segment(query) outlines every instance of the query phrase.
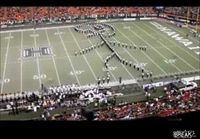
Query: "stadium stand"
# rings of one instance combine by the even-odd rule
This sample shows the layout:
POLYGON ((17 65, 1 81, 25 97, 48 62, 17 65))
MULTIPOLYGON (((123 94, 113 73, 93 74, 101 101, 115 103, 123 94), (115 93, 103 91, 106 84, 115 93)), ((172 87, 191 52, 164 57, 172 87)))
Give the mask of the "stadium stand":
POLYGON ((38 109, 45 109, 52 110, 59 107, 77 107, 82 106, 80 107, 86 106, 91 103, 97 100, 100 104, 103 101, 107 101, 107 98, 113 94, 107 89, 102 87, 101 85, 92 87, 92 86, 85 87, 83 88, 74 84, 70 85, 52 86, 45 88, 44 87, 43 94, 39 95, 37 91, 33 92, 27 92, 17 93, 13 95, 15 96, 9 96, 6 94, 1 94, 0 99, 0 111, 8 111, 8 113, 13 114, 18 114, 22 112, 30 112, 32 111, 37 112, 38 109))
POLYGON ((130 13, 154 13, 153 7, 8 7, 10 8, 5 7, 0 9, 0 18, 1 24, 12 24, 13 22, 17 23, 18 22, 25 22, 23 21, 27 20, 31 21, 33 19, 43 21, 41 20, 46 20, 50 18, 54 18, 59 17, 59 18, 69 16, 77 16, 89 14, 102 15, 111 14, 130 13))
MULTIPOLYGON (((46 22, 47 21, 58 20, 63 21, 61 20, 69 19, 72 17, 77 17, 81 15, 97 15, 97 16, 101 15, 122 14, 129 14, 133 13, 138 14, 147 14, 145 15, 151 14, 155 14, 156 12, 155 8, 153 7, 90 7, 86 7, 36 7, 6 7, 0 8, 0 21, 1 25, 5 25, 27 23, 33 23, 34 20, 38 23, 46 22)), ((169 16, 176 16, 181 18, 185 18, 196 20, 197 16, 197 11, 198 7, 189 7, 189 12, 190 14, 188 16, 188 7, 165 7, 161 12, 169 16)))
MULTIPOLYGON (((126 120, 142 118, 158 115, 157 116, 163 117, 180 114, 181 113, 185 113, 198 110, 200 109, 199 101, 200 99, 200 91, 199 89, 191 90, 187 92, 177 92, 177 91, 173 89, 169 89, 165 91, 166 95, 162 96, 163 97, 151 99, 147 101, 131 103, 127 103, 125 102, 116 106, 111 105, 106 108, 104 108, 100 110, 95 111, 95 118, 94 120, 126 120)), ((74 119, 75 120, 80 120, 84 118, 80 115, 80 112, 75 111, 71 116, 68 114, 60 114, 58 117, 57 113, 56 116, 53 116, 49 119, 64 120, 70 120, 74 119)))
MULTIPOLYGON (((42 119, 47 120, 86 120, 80 112, 80 108, 75 110, 72 114, 66 113, 50 115, 49 111, 59 107, 76 107, 80 106, 83 107, 94 101, 91 101, 92 95, 98 94, 100 96, 107 94, 111 95, 107 89, 92 88, 88 88, 83 90, 79 90, 79 88, 74 85, 72 86, 66 85, 62 85, 62 87, 48 87, 48 94, 42 95, 44 96, 39 96, 34 93, 29 96, 25 94, 17 95, 13 98, 7 98, 6 95, 1 95, 1 109, 13 110, 10 113, 18 114, 22 112, 28 112, 32 111, 36 112, 39 109, 45 109, 41 116, 42 119), (82 100, 83 96, 90 99, 83 99, 82 100), (66 89, 65 91, 62 89, 66 89)), ((129 103, 123 102, 117 105, 113 105, 105 99, 107 97, 100 97, 99 100, 104 99, 103 101, 106 107, 99 109, 95 110, 95 120, 116 120, 131 119, 135 119, 153 116, 157 115, 162 117, 180 114, 181 113, 186 113, 191 111, 195 111, 200 109, 200 89, 195 89, 187 91, 180 92, 173 88, 168 87, 164 89, 165 95, 158 98, 150 99, 140 102, 129 103)))

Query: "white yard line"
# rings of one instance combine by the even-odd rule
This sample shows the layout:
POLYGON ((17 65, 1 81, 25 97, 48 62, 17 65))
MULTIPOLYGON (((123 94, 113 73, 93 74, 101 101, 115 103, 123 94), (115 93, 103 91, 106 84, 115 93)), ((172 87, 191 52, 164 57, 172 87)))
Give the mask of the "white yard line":
MULTIPOLYGON (((164 56, 150 44, 145 40, 140 37, 141 39, 142 40, 147 44, 152 47, 154 51, 155 51, 162 57, 166 60, 168 59, 164 56)), ((171 64, 172 66, 176 68, 179 72, 181 72, 183 71, 179 69, 175 64, 171 64)), ((139 28, 141 27, 137 27, 137 25, 134 25, 135 27, 139 28)), ((145 30, 145 33, 149 36, 146 32, 145 30)), ((141 30, 142 29, 140 29, 140 30, 141 30)), ((137 34, 137 36, 138 36, 138 35, 137 34)))
MULTIPOLYGON (((153 62, 155 61, 151 59, 146 53, 142 51, 143 54, 156 66, 164 73, 167 74, 167 72, 155 62, 153 62)), ((136 36, 142 40, 144 40, 142 38, 130 29, 130 31, 131 33, 136 35, 136 36)), ((129 39, 126 35, 118 30, 119 32, 131 42, 134 43, 133 41, 129 39)))
POLYGON ((127 72, 131 77, 132 78, 135 80, 136 80, 132 75, 122 63, 120 61, 120 63, 122 66, 127 72))
MULTIPOLYGON (((55 72, 56 70, 56 74, 58 81, 60 87, 61 85, 61 84, 58 72, 55 61, 53 54, 52 56, 51 56, 54 64, 55 72)), ((46 28, 45 32, 47 39, 49 47, 51 47, 53 49, 50 43, 49 37, 47 31, 47 30, 46 28)))
MULTIPOLYGON (((124 51, 137 63, 139 63, 137 59, 130 54, 127 50, 128 49, 123 48, 124 51)), ((113 38, 117 41, 117 40, 114 36, 113 38)), ((116 29, 118 30, 117 27, 116 29)), ((129 40, 129 39, 128 38, 128 40, 129 40)), ((132 42, 132 41, 131 40, 131 42, 132 42)))
MULTIPOLYGON (((96 81, 97 79, 97 78, 93 70, 87 60, 84 54, 83 56, 85 60, 93 75, 95 79, 96 81)), ((70 29, 68 27, 68 29, 72 35, 73 39, 75 40, 76 44, 79 48, 80 51, 81 49, 81 48, 78 43, 74 35, 70 29)))
MULTIPOLYGON (((136 58, 135 58, 131 55, 130 54, 125 48, 123 48, 126 52, 126 54, 127 52, 129 56, 133 59, 134 59, 134 62, 135 60, 137 64, 138 62, 136 58)), ((113 37, 116 41, 117 41, 115 37, 113 37)), ((122 65, 124 66, 123 63, 122 65)), ((124 68, 127 70, 125 67, 124 68)), ((116 29, 117 29, 117 28, 116 27, 116 29)))
POLYGON ((194 70, 196 70, 196 68, 190 64, 182 58, 179 56, 175 54, 177 53, 175 53, 164 45, 162 42, 158 41, 160 44, 172 53, 176 56, 180 58, 178 59, 180 59, 186 64, 194 70))
MULTIPOLYGON (((131 56, 133 55, 130 55, 130 53, 127 54, 132 57, 138 64, 138 61, 133 57, 131 56)), ((123 64, 122 64, 126 71, 130 74, 130 73, 123 64)), ((135 78, 133 76, 130 77, 135 78)), ((117 41, 114 37, 113 38, 117 41)), ((127 51, 125 48, 124 49, 127 51)), ((132 75, 132 74, 131 73, 131 75, 132 75)))
POLYGON ((72 25, 67 25, 65 26, 59 26, 47 27, 39 28, 33 29, 35 28, 23 29, 16 29, 12 30, 0 31, 0 35, 2 33, 7 33, 12 32, 10 33, 15 32, 28 31, 41 30, 52 29, 65 28, 69 28, 74 26, 72 25))
MULTIPOLYGON (((159 43, 169 51, 175 55, 176 56, 180 58, 178 59, 180 59, 186 64, 194 70, 196 70, 196 68, 195 68, 190 64, 182 58, 179 56, 175 54, 177 53, 175 53, 170 49, 166 47, 163 43, 158 40, 157 40, 159 43)), ((149 36, 153 39, 155 39, 155 40, 157 39, 153 36, 152 36, 147 32, 146 31, 139 27, 141 29, 149 36)), ((153 30, 150 26, 149 28, 146 24, 146 28, 147 27, 154 31, 155 32, 155 30, 153 30)), ((173 41, 169 40, 169 38, 167 38, 167 39, 171 42, 173 41)), ((159 34, 161 34, 160 31, 159 34)), ((156 30, 156 32, 157 32, 157 31, 156 30)))
POLYGON ((128 73, 131 77, 132 79, 136 80, 133 76, 122 63, 121 64, 123 67, 128 73))
MULTIPOLYGON (((186 50, 171 40, 166 36, 164 35, 166 34, 162 34, 163 36, 177 47, 185 52, 192 57, 193 57, 193 59, 197 60, 199 63, 200 59, 194 56, 186 50)), ((144 24, 144 26, 148 26, 146 27, 150 26, 148 27, 150 28, 154 31, 158 32, 158 31, 153 29, 151 26, 147 25, 144 24)), ((161 32, 158 33, 161 34, 161 32)))
MULTIPOLYGON (((123 48, 123 50, 125 50, 128 55, 133 59, 135 59, 133 60, 137 62, 135 63, 139 63, 137 59, 130 54, 127 50, 128 49, 123 48)), ((122 33, 120 32, 122 31, 120 31, 116 28, 114 29, 118 30, 125 38, 126 38, 131 42, 133 42, 128 39, 130 38, 128 38, 122 33)), ((117 41, 117 40, 114 36, 113 38, 117 41)))
MULTIPOLYGON (((38 72, 39 76, 38 74, 39 78, 39 89, 40 87, 42 82, 41 81, 40 75, 41 77, 40 71, 39 60, 37 54, 36 55, 36 59, 38 60, 36 60, 38 72)), ((35 48, 37 48, 36 41, 36 37, 32 37, 34 38, 34 42, 35 48)), ((35 34, 35 29, 34 32, 35 34)))
MULTIPOLYGON (((4 81, 6 69, 7 60, 9 47, 10 45, 10 37, 8 41, 7 48, 5 58, 4 68, 3 73, 3 75, 1 83, 1 95, 3 92, 3 86, 4 88, 3 84, 4 86, 4 81)), ((8 35, 11 36, 11 33, 8 35)))
MULTIPOLYGON (((104 62, 103 59, 97 50, 96 48, 95 51, 101 60, 103 62, 104 62)), ((117 80, 113 73, 110 71, 111 74, 115 80, 116 82, 117 80)), ((93 45, 90 39, 87 39, 91 45, 93 45)), ((85 35, 84 34, 84 36, 85 36, 85 35)))
POLYGON ((22 56, 23 50, 23 32, 21 32, 21 48, 20 53, 21 51, 20 55, 21 53, 20 60, 21 58, 20 62, 21 61, 20 63, 21 67, 21 71, 20 76, 21 74, 20 87, 20 91, 22 94, 23 86, 22 82, 23 78, 23 74, 22 76, 23 72, 23 54, 22 56))
MULTIPOLYGON (((67 50, 64 42, 60 34, 59 33, 59 37, 63 46, 63 47, 68 58, 72 68, 75 76, 79 86, 80 85, 81 85, 79 80, 77 76, 74 68, 72 62, 70 58, 67 50)), ((58 28, 57 31, 59 32, 58 28)))

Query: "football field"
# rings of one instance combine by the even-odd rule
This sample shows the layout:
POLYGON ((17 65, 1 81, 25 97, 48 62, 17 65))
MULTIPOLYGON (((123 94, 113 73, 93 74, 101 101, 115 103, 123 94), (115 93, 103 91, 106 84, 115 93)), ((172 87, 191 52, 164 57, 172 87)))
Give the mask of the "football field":
MULTIPOLYGON (((87 53, 87 54, 75 56, 75 52, 95 44, 101 41, 100 37, 87 38, 84 34, 76 32, 72 27, 61 27, 56 27, 42 28, 34 30, 23 30, 6 32, 2 32, 0 37, 1 43, 0 49, 1 59, 1 75, 0 82, 1 94, 12 93, 17 92, 39 90, 42 83, 46 86, 76 83, 80 85, 96 84, 98 78, 106 77, 106 70, 104 64, 105 58, 112 53, 105 44, 101 47, 87 53)), ((153 76, 164 76, 172 74, 194 72, 198 72, 200 68, 199 50, 200 42, 198 37, 191 37, 187 38, 193 43, 186 47, 184 44, 165 33, 154 26, 151 21, 135 21, 133 22, 118 22, 110 23, 115 29, 116 35, 110 38, 110 41, 117 41, 138 46, 147 46, 146 52, 122 47, 114 46, 113 47, 121 57, 138 64, 138 66, 143 67, 149 71, 152 71, 153 76)), ((137 72, 131 67, 122 64, 116 59, 114 58, 109 61, 109 69, 111 77, 110 82, 113 83, 117 83, 120 76, 124 82, 133 81, 141 78, 139 72, 137 72)), ((177 33, 184 38, 189 31, 187 28, 178 28, 168 23, 157 21, 152 21, 168 28, 177 33)))

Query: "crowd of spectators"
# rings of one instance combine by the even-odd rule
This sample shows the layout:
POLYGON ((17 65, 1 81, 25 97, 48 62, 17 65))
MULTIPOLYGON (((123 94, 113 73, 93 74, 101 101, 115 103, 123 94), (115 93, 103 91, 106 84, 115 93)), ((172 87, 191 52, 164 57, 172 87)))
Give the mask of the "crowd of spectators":
POLYGON ((70 19, 70 17, 76 17, 82 15, 97 15, 116 14, 121 14, 128 13, 126 14, 135 13, 154 13, 154 8, 152 7, 89 7, 83 6, 81 7, 1 7, 0 10, 0 17, 1 25, 5 25, 17 23, 27 23, 38 22, 42 22, 56 20, 62 21, 63 20, 70 19))
MULTIPOLYGON (((139 102, 129 103, 124 102, 116 106, 112 105, 110 105, 105 108, 98 110, 94 112, 94 120, 122 120, 143 118, 153 116, 158 116, 163 117, 175 115, 182 113, 185 113, 193 111, 200 110, 200 89, 196 89, 188 91, 180 92, 173 88, 164 88, 165 95, 158 98, 149 99, 146 101, 139 102)), ((69 120, 74 119, 74 115, 76 115, 76 120, 85 120, 81 114, 75 111, 75 113, 68 115, 70 114, 60 114, 58 117, 60 118, 51 117, 51 119, 62 120, 69 120)))
POLYGON ((1 112, 7 111, 11 114, 18 114, 22 112, 36 112, 40 109, 43 109, 47 111, 47 112, 52 110, 56 108, 65 107, 69 108, 84 107, 89 105, 89 104, 94 102, 99 103, 107 101, 108 97, 112 96, 112 93, 107 89, 101 86, 102 85, 96 86, 91 86, 81 87, 74 84, 70 85, 52 86, 48 88, 44 87, 42 95, 41 93, 40 95, 38 91, 34 92, 27 92, 16 94, 14 95, 16 96, 9 97, 6 95, 1 95, 0 98, 0 108, 1 112))
MULTIPOLYGON (((133 13, 144 14, 152 14, 156 13, 155 8, 156 7, 97 7, 85 6, 82 6, 78 7, 1 7, 0 10, 0 20, 1 25, 7 25, 17 23, 25 23, 40 22, 38 23, 49 21, 62 21, 83 15, 109 15, 114 14, 112 15, 119 14, 129 14, 133 13)), ((165 14, 169 14, 171 15, 187 17, 188 13, 188 9, 189 11, 189 18, 194 19, 196 20, 199 7, 164 7, 163 11, 165 14)))
POLYGON ((4 96, 0 96, 0 108, 10 110, 10 113, 14 114, 18 114, 22 112, 36 112, 40 109, 44 110, 40 117, 44 120, 87 120, 81 111, 81 108, 85 107, 94 102, 94 106, 98 106, 100 104, 106 104, 105 107, 98 109, 94 111, 94 120, 116 120, 135 119, 153 116, 159 116, 164 117, 193 111, 200 110, 200 89, 198 88, 192 90, 186 91, 177 91, 174 87, 170 86, 163 88, 164 95, 156 98, 152 98, 148 96, 146 100, 132 103, 122 102, 118 104, 111 102, 108 98, 113 95, 108 89, 97 87, 99 86, 89 86, 84 88, 74 85, 64 85, 60 86, 52 86, 45 89, 43 95, 37 95, 36 91, 29 95, 25 94, 21 95, 17 95, 13 98, 9 98, 9 99, 4 96), (77 108, 71 113, 64 112, 60 114, 52 115, 49 113, 54 109, 62 107, 69 108, 77 108))
POLYGON ((149 101, 131 103, 131 104, 120 105, 116 107, 103 109, 104 110, 97 111, 96 118, 95 120, 112 120, 129 119, 133 119, 142 118, 150 116, 160 116, 162 117, 169 116, 192 111, 200 110, 200 89, 191 90, 191 91, 180 92, 172 88, 173 89, 166 89, 165 87, 165 95, 161 97, 148 100, 149 101))

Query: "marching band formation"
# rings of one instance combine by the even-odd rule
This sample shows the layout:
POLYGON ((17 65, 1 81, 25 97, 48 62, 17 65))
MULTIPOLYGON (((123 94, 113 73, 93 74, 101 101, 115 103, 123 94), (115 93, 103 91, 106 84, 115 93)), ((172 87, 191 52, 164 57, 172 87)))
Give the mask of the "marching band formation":
POLYGON ((101 37, 102 41, 101 42, 91 46, 87 48, 82 49, 80 52, 75 51, 75 56, 79 55, 78 54, 82 55, 87 53, 97 48, 99 48, 106 44, 109 49, 110 49, 112 53, 105 58, 104 65, 106 69, 106 76, 101 78, 98 78, 97 80, 97 84, 104 83, 109 83, 110 80, 109 67, 108 63, 115 55, 119 62, 126 66, 132 67, 134 70, 142 72, 141 73, 141 77, 142 79, 146 77, 147 78, 152 77, 152 75, 153 73, 144 69, 143 67, 139 66, 138 67, 138 63, 134 63, 131 61, 123 58, 111 47, 115 47, 116 46, 128 49, 139 50, 146 52, 147 50, 147 46, 138 46, 134 44, 123 43, 121 42, 116 41, 112 41, 105 38, 109 38, 115 35, 115 30, 113 26, 105 23, 96 23, 88 22, 90 23, 86 23, 80 24, 74 27, 75 31, 79 32, 80 33, 86 34, 87 38, 97 36, 101 37))

